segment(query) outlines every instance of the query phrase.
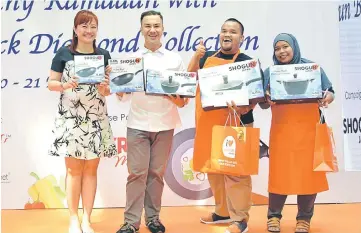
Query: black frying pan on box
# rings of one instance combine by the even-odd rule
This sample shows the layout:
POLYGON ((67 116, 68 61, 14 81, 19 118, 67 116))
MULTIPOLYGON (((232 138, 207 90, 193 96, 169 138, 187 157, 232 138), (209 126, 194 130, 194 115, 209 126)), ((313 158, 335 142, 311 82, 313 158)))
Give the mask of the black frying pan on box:
POLYGON ((91 67, 82 69, 76 72, 76 74, 80 77, 88 77, 94 74, 99 68, 104 67, 104 65, 100 65, 99 67, 91 67))
POLYGON ((143 71, 143 69, 142 69, 140 70, 139 70, 134 73, 128 73, 122 74, 113 78, 111 81, 116 85, 119 86, 126 84, 132 81, 135 76, 139 73, 143 71))

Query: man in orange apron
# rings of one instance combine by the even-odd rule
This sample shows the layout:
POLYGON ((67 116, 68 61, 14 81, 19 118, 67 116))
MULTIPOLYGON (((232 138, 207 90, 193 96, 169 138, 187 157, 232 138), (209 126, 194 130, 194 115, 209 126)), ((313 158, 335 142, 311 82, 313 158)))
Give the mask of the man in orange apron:
MULTIPOLYGON (((204 111, 201 104, 200 90, 198 85, 195 99, 196 103, 196 130, 193 159, 193 170, 208 173, 208 178, 215 200, 215 211, 208 216, 201 218, 201 222, 208 224, 225 223, 233 223, 227 228, 226 232, 231 233, 243 233, 248 231, 247 223, 249 218, 249 210, 251 206, 251 201, 252 185, 250 176, 233 176, 218 174, 211 174, 207 169, 211 153, 212 127, 215 125, 224 125, 229 113, 229 108, 204 111)), ((248 56, 238 51, 243 38, 244 26, 237 20, 232 18, 225 21, 221 29, 220 38, 221 49, 218 51, 207 52, 202 40, 195 54, 192 58, 188 67, 188 71, 196 72, 198 69, 216 66, 252 59, 248 56)), ((244 125, 252 127, 253 121, 253 108, 249 106, 238 108, 233 103, 228 106, 237 110, 242 115, 241 119, 244 125)))
MULTIPOLYGON (((308 232, 310 227, 310 222, 313 215, 315 201, 317 193, 328 190, 328 184, 325 172, 313 172, 313 158, 316 130, 316 125, 320 120, 319 103, 287 104, 275 104, 269 100, 270 105, 259 104, 263 109, 268 108, 271 104, 272 118, 270 136, 270 140, 269 191, 268 231, 273 232, 280 232, 280 227, 281 213, 287 197, 287 195, 297 195, 298 210, 296 228, 295 233, 308 232)), ((306 59, 302 58, 297 40, 293 35, 282 33, 277 36, 274 41, 274 52, 273 59, 275 65, 309 63, 313 63, 306 59)), ((333 94, 332 85, 324 71, 321 68, 321 80, 323 90, 328 90, 325 98, 320 101, 320 105, 327 105, 333 101, 333 94)), ((269 68, 265 72, 265 86, 267 90, 269 86, 269 68)))

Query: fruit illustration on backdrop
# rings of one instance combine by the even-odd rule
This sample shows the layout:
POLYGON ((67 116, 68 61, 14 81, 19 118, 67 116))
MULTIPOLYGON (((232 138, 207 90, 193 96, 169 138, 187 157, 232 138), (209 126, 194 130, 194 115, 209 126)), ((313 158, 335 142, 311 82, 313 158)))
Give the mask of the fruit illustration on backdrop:
POLYGON ((31 203, 30 200, 25 204, 24 209, 45 209, 45 207, 44 203, 39 200, 39 196, 38 199, 35 201, 31 203))
MULTIPOLYGON (((33 199, 33 203, 27 202, 23 208, 28 209, 51 208, 64 208, 63 202, 66 196, 65 191, 58 184, 56 179, 53 175, 49 175, 41 179, 40 179, 38 175, 33 172, 29 174, 34 177, 36 181, 28 190, 28 194, 33 199)), ((63 182, 62 184, 60 181, 62 187, 63 182)))

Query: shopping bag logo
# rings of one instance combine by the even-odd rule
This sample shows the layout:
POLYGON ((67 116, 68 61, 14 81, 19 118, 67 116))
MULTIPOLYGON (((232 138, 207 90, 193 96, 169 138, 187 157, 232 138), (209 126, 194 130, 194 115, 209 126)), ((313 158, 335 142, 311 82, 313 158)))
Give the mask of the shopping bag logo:
POLYGON ((259 139, 260 141, 259 134, 260 130, 258 128, 246 127, 227 127, 219 125, 214 125, 212 131, 212 147, 210 165, 213 174, 214 173, 232 175, 238 176, 243 175, 253 175, 258 174, 259 152, 260 154, 259 139))
POLYGON ((236 147, 236 143, 234 137, 232 136, 228 136, 224 139, 223 143, 222 150, 224 156, 228 158, 235 158, 236 147))

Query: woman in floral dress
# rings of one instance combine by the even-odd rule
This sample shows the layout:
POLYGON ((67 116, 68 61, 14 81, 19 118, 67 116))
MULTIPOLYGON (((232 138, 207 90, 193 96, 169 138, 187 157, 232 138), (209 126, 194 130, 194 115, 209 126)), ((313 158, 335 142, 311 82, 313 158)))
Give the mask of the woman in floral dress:
POLYGON ((55 123, 55 127, 53 130, 54 139, 49 153, 54 156, 61 156, 65 157, 66 170, 66 189, 68 206, 70 214, 70 218, 69 233, 94 233, 90 223, 90 218, 93 207, 96 192, 97 182, 97 168, 101 157, 111 157, 117 155, 117 150, 114 141, 108 117, 105 96, 109 94, 109 80, 108 75, 110 70, 108 66, 109 52, 103 49, 96 48, 95 44, 98 28, 98 20, 96 15, 89 11, 84 10, 77 13, 74 20, 73 37, 70 47, 62 47, 56 54, 52 62, 48 87, 50 91, 57 91, 61 93, 55 123), (78 85, 77 79, 74 75, 74 56, 80 55, 104 55, 105 78, 102 83, 97 85, 96 84, 78 85), (78 209, 80 196, 81 194, 84 214, 81 224, 78 215, 78 209))

